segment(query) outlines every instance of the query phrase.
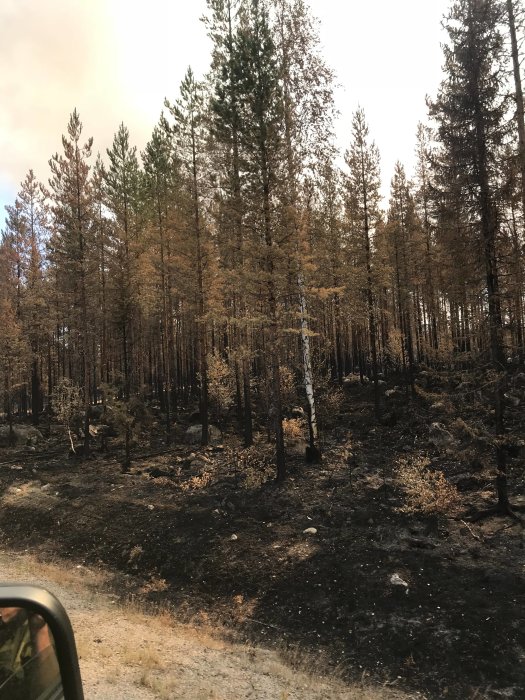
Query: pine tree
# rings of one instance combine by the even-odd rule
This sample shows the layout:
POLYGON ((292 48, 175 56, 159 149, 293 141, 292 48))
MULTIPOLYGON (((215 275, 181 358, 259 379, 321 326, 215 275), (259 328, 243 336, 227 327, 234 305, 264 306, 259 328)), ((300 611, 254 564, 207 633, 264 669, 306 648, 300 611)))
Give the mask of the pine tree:
POLYGON ((504 366, 504 349, 497 255, 497 238, 498 224, 497 201, 498 155, 506 130, 505 118, 506 104, 501 95, 501 72, 503 44, 498 25, 499 14, 497 4, 492 0, 457 0, 452 6, 445 25, 451 43, 443 45, 446 77, 441 86, 437 99, 431 104, 431 113, 438 123, 438 138, 445 155, 455 168, 457 176, 461 178, 461 192, 465 206, 470 206, 469 219, 478 223, 482 241, 489 322, 490 350, 492 361, 499 370, 504 366))
POLYGON ((174 105, 165 100, 165 105, 169 110, 174 120, 173 132, 178 153, 187 183, 186 220, 194 252, 192 256, 196 283, 197 331, 197 350, 200 387, 200 397, 199 406, 202 429, 202 444, 207 446, 209 438, 208 375, 207 304, 205 285, 206 269, 210 262, 207 247, 207 232, 202 203, 205 173, 204 156, 206 152, 205 109, 205 102, 202 85, 196 80, 190 67, 180 87, 180 96, 174 105))
POLYGON ((49 162, 52 175, 50 182, 52 200, 51 209, 51 226, 52 232, 49 243, 51 260, 55 269, 55 277, 64 317, 63 333, 68 333, 72 346, 69 352, 76 348, 80 359, 80 370, 78 379, 83 389, 85 414, 84 419, 84 457, 89 454, 90 437, 89 430, 89 413, 91 386, 92 309, 93 303, 89 287, 91 272, 93 205, 93 194, 88 160, 91 155, 92 137, 81 146, 82 126, 78 112, 74 110, 68 123, 67 136, 62 137, 64 155, 55 154, 49 162))
POLYGON ((412 251, 416 222, 414 201, 403 166, 397 161, 391 185, 391 191, 388 215, 388 224, 390 237, 391 257, 391 263, 394 274, 393 286, 399 330, 401 335, 401 359, 406 378, 406 385, 414 389, 415 352, 414 341, 414 298, 413 289, 414 275, 412 251))
MULTIPOLYGON (((118 129, 111 148, 107 150, 109 165, 105 173, 105 194, 107 203, 114 216, 113 224, 111 228, 111 241, 112 253, 109 263, 112 274, 114 315, 113 321, 120 334, 121 348, 122 392, 125 405, 129 407, 132 394, 136 393, 141 385, 140 378, 140 307, 139 303, 140 289, 138 264, 142 245, 141 236, 142 201, 141 192, 141 174, 135 147, 130 147, 128 130, 122 123, 118 129)), ((131 422, 127 420, 125 434, 125 456, 122 469, 126 472, 130 468, 131 422)))
POLYGON ((516 109, 515 118, 518 135, 518 160, 521 177, 522 215, 525 219, 525 115, 523 91, 521 75, 520 59, 517 34, 516 17, 517 13, 521 14, 521 18, 523 21, 523 9, 520 10, 520 4, 515 0, 506 0, 507 19, 511 44, 511 52, 515 90, 514 91, 514 97, 516 109))
POLYGON ((45 192, 31 169, 22 184, 18 197, 21 202, 26 234, 25 249, 25 286, 20 313, 20 319, 25 336, 28 340, 32 355, 31 364, 31 413, 33 424, 38 425, 43 403, 40 367, 44 350, 47 344, 49 333, 49 318, 45 288, 42 254, 42 247, 48 230, 47 209, 45 202, 45 192))
MULTIPOLYGON (((501 6, 493 0, 455 0, 445 23, 450 43, 444 46, 446 78, 441 85, 437 99, 431 104, 431 113, 438 123, 438 135, 444 155, 443 161, 454 164, 457 173, 456 186, 460 187, 463 210, 472 229, 479 231, 478 240, 485 272, 485 289, 487 300, 490 361, 497 372, 505 372, 505 352, 499 263, 498 236, 500 224, 499 207, 501 196, 499 185, 501 166, 502 145, 507 131, 506 117, 507 103, 501 88, 504 63, 504 46, 499 24, 501 6)), ((497 448, 498 475, 496 481, 498 496, 498 509, 502 512, 510 512, 504 450, 497 448)), ((495 393, 495 428, 498 435, 504 433, 503 396, 506 379, 504 373, 495 393)))
POLYGON ((230 298, 229 304, 230 310, 229 356, 235 365, 237 408, 242 420, 245 447, 251 445, 253 440, 250 361, 251 361, 249 307, 246 285, 250 285, 250 271, 245 249, 248 235, 243 222, 245 210, 241 179, 240 124, 241 115, 238 61, 238 28, 240 2, 232 0, 208 0, 209 17, 206 21, 208 32, 214 43, 213 48, 210 81, 212 85, 210 128, 214 146, 213 161, 218 173, 216 218, 225 286, 225 296, 230 298))
POLYGON ((271 31, 267 3, 263 0, 251 0, 242 16, 238 38, 238 81, 241 112, 239 138, 246 181, 245 195, 250 211, 248 221, 254 232, 251 254, 257 256, 261 262, 261 286, 267 320, 264 325, 264 353, 267 364, 270 397, 269 416, 274 432, 278 481, 282 482, 286 476, 286 465, 283 426, 283 411, 281 389, 281 364, 282 330, 280 314, 280 269, 284 262, 284 252, 279 244, 276 204, 282 179, 281 165, 284 152, 281 134, 283 123, 282 100, 275 46, 271 31))
POLYGON ((369 141, 369 131, 363 110, 359 109, 354 115, 352 122, 352 143, 344 158, 349 169, 347 183, 347 194, 350 200, 349 204, 354 214, 354 224, 357 228, 361 243, 365 276, 365 292, 368 316, 368 324, 374 393, 375 415, 379 417, 378 357, 377 348, 376 306, 372 264, 372 255, 373 233, 380 216, 379 204, 380 200, 380 184, 379 153, 374 143, 369 141))
POLYGON ((159 300, 160 309, 161 361, 161 376, 158 382, 162 385, 161 407, 166 413, 166 439, 170 444, 172 412, 176 406, 175 359, 175 341, 173 315, 174 311, 172 262, 173 236, 173 223, 175 204, 178 198, 177 181, 179 166, 174 160, 172 139, 162 120, 154 129, 152 135, 142 155, 144 166, 146 191, 150 207, 150 218, 153 231, 153 246, 158 255, 154 266, 160 271, 159 300))

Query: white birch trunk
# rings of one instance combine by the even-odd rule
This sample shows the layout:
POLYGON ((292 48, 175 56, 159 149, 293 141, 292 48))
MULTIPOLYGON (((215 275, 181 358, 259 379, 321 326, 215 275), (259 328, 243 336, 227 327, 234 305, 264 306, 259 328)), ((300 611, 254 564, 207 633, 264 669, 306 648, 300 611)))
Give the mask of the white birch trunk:
POLYGON ((298 274, 298 281, 300 304, 301 322, 300 322, 303 359, 304 383, 309 407, 310 437, 311 447, 315 447, 318 439, 318 433, 315 402, 311 357, 309 329, 308 325, 307 304, 302 276, 298 274))

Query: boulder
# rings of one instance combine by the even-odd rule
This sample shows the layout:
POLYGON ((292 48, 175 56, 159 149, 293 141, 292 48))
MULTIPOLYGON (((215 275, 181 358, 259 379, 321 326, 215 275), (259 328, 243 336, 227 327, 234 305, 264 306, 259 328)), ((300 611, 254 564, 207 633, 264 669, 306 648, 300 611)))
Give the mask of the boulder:
MULTIPOLYGON (((33 426, 27 425, 15 425, 13 428, 13 438, 14 446, 33 446, 43 440, 43 435, 38 429, 33 426)), ((10 435, 9 426, 3 424, 0 428, 0 447, 8 447, 10 443, 10 435)))
POLYGON ((89 428, 90 436, 93 437, 107 438, 110 437, 116 437, 117 433, 113 427, 104 423, 99 425, 90 425, 89 428))
MULTIPOLYGON (((190 426, 185 433, 185 442, 189 444, 201 444, 202 436, 202 424, 196 424, 190 426)), ((212 444, 218 444, 222 442, 222 435, 220 430, 214 425, 208 425, 209 443, 212 444)))

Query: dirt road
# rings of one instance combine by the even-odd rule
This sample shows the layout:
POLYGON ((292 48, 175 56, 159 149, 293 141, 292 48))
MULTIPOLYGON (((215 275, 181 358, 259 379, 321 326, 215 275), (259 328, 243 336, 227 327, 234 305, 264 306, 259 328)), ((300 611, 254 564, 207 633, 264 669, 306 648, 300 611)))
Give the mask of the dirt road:
POLYGON ((9 554, 0 551, 0 581, 21 581, 45 586, 61 600, 70 615, 76 637, 86 700, 141 700, 191 698, 195 700, 225 700, 231 698, 257 700, 267 699, 284 700, 324 699, 343 700, 409 700, 407 696, 392 689, 355 687, 350 688, 335 680, 314 677, 303 671, 294 671, 280 660, 276 652, 263 649, 232 644, 221 639, 217 632, 203 627, 177 624, 169 614, 146 615, 131 605, 122 607, 104 585, 106 578, 103 573, 83 567, 42 564, 29 554, 9 554))

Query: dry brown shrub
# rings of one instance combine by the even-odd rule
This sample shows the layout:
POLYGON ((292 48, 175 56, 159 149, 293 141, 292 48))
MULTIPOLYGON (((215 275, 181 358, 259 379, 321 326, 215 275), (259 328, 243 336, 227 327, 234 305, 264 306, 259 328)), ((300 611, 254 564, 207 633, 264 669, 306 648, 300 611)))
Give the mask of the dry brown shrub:
POLYGON ((145 583, 139 590, 140 594, 146 595, 151 593, 155 593, 164 592, 169 588, 169 585, 165 579, 157 576, 151 576, 150 580, 145 583))
POLYGON ((281 397, 283 405, 293 405, 297 403, 296 380, 293 371, 287 366, 283 365, 280 369, 280 383, 281 397))
POLYGON ((342 388, 339 387, 335 388, 330 387, 329 390, 319 395, 317 403, 317 411, 319 420, 324 424, 333 419, 340 413, 344 402, 345 396, 342 388))
POLYGON ((212 410, 219 416, 224 414, 233 403, 235 388, 235 379, 232 369, 226 360, 221 357, 219 353, 213 353, 208 355, 208 386, 209 398, 212 410))
POLYGON ((461 418, 456 418, 451 425, 452 429, 458 432, 464 437, 472 439, 479 437, 480 433, 479 429, 474 426, 468 424, 461 418))
POLYGON ((186 482, 180 485, 183 491, 190 490, 198 490, 204 488, 210 484, 212 480, 213 476, 211 471, 204 471, 201 475, 197 475, 191 478, 186 482))
POLYGON ((263 446, 259 444, 244 449, 240 451, 235 455, 236 469, 241 472, 244 476, 243 486, 247 489, 259 488, 261 486, 274 476, 275 468, 272 462, 271 454, 267 446, 263 446))
POLYGON ((304 438, 306 425, 305 420, 300 418, 292 418, 288 419, 283 419, 283 431, 285 440, 289 441, 292 440, 299 440, 304 438))
POLYGON ((405 504, 400 508, 400 512, 413 513, 435 513, 448 514, 458 511, 460 504, 460 497, 456 488, 447 481, 442 471, 429 471, 430 460, 424 457, 401 459, 398 463, 398 480, 401 484, 405 494, 405 504))

